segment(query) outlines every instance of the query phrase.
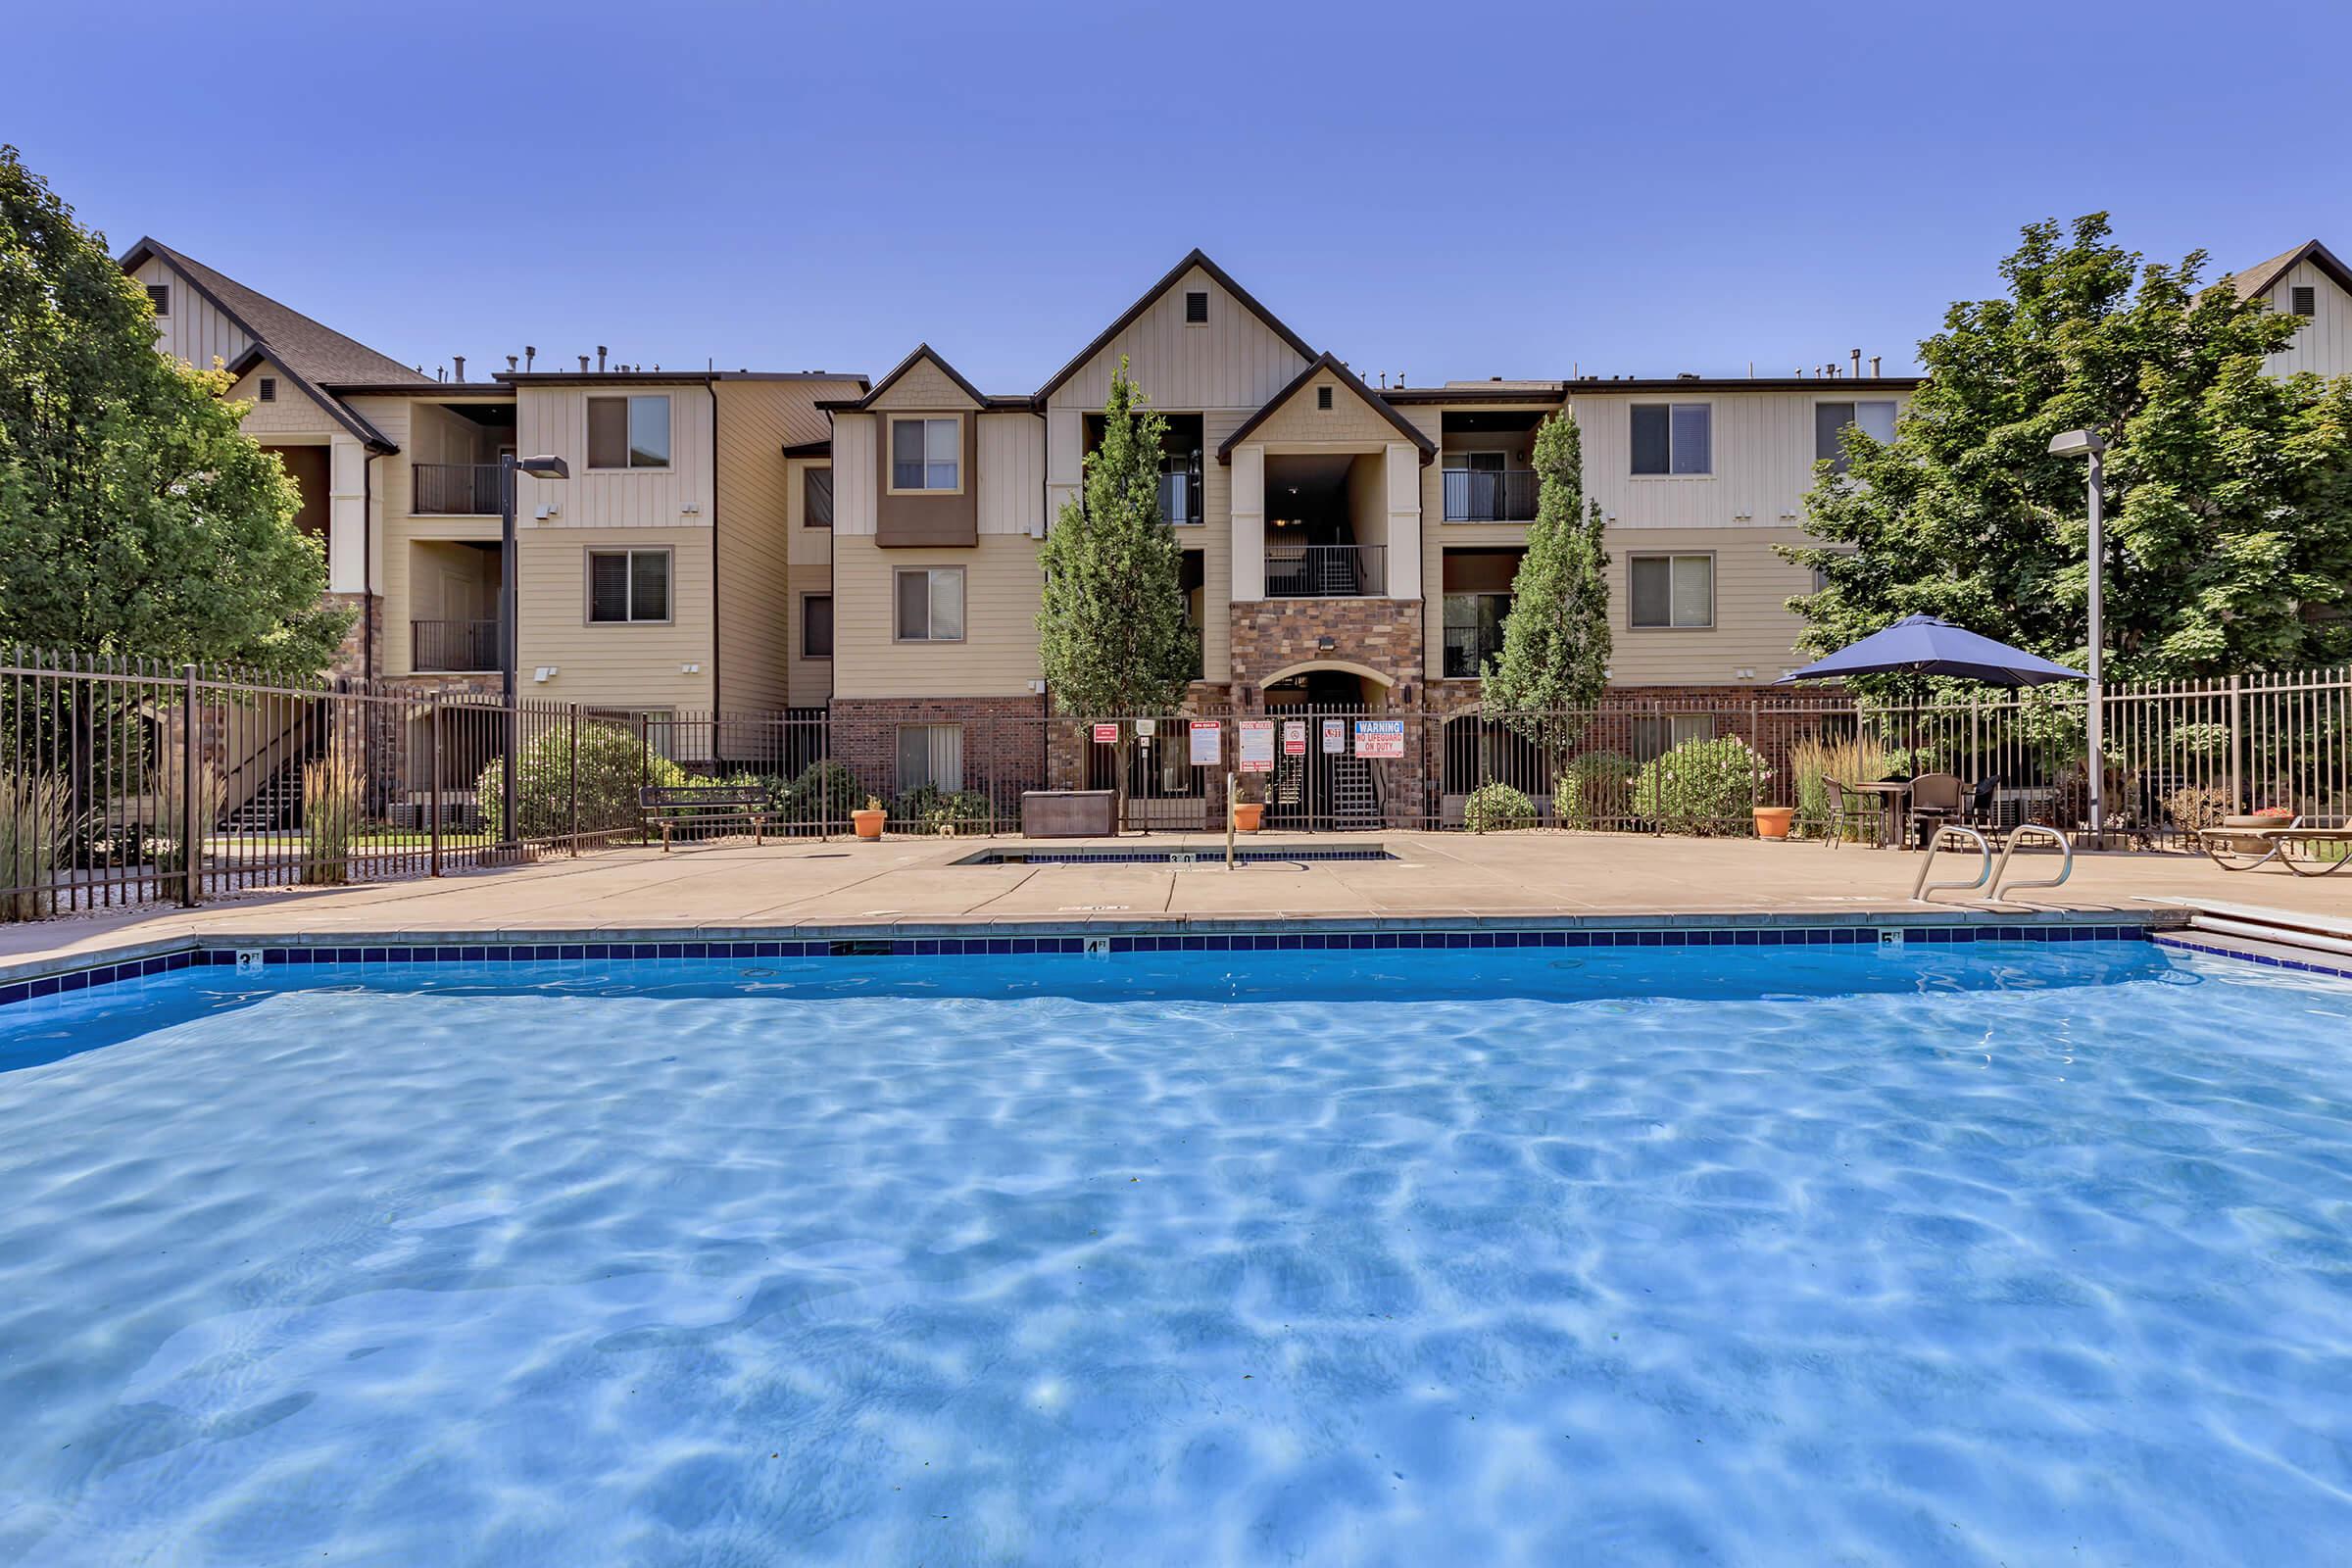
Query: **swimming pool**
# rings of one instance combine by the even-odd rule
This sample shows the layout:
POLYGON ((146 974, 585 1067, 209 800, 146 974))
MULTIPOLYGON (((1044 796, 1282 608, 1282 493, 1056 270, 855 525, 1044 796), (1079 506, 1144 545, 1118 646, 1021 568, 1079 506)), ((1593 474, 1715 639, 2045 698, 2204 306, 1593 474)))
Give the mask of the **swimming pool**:
POLYGON ((198 968, 0 1009, 0 1563, 629 1563, 2290 1562, 2352 1535, 2352 985, 2119 942, 1935 946, 1291 953, 270 967, 256 976, 198 968))

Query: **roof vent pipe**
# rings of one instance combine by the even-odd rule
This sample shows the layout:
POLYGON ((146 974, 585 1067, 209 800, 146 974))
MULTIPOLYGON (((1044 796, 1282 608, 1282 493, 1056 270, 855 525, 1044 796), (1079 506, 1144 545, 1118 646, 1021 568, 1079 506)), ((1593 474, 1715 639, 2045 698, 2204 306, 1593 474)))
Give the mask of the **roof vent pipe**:
POLYGON ((466 361, 464 356, 453 356, 453 364, 455 368, 455 374, 454 379, 461 383, 465 381, 465 368, 466 361))
POLYGON ((1870 362, 1872 378, 1877 379, 1881 377, 1881 356, 1872 356, 1870 362))
POLYGON ((535 346, 526 345, 524 353, 524 368, 526 372, 530 370, 536 352, 535 346))
POLYGON ((588 370, 588 356, 584 354, 578 356, 579 372, 585 374, 588 370))
POLYGON ((1858 378, 1861 374, 1862 351, 1857 347, 1849 351, 1849 356, 1851 364, 1851 374, 1858 378))
POLYGON ((505 356, 509 367, 509 374, 514 373, 516 369, 518 363, 517 357, 514 355, 505 356))
POLYGON ((598 345, 596 350, 597 356, 597 368, 600 373, 605 372, 608 348, 604 345, 598 345))

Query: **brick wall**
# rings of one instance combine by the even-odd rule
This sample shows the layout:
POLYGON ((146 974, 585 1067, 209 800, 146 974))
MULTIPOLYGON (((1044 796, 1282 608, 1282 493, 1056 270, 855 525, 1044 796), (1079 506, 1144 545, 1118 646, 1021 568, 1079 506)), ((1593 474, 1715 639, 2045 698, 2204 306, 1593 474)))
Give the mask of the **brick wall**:
POLYGON ((1424 655, 1422 601, 1365 598, 1241 601, 1231 605, 1231 660, 1234 688, 1255 690, 1268 678, 1293 665, 1319 661, 1352 662, 1376 670, 1391 680, 1390 703, 1409 703, 1422 686, 1424 655), (1323 638, 1331 639, 1331 648, 1320 646, 1323 638))
POLYGON ((964 788, 988 793, 1002 813, 1016 810, 1021 791, 1046 787, 1049 726, 1043 698, 881 699, 834 699, 829 708, 830 756, 850 768, 861 793, 889 801, 900 792, 897 771, 898 731, 903 725, 955 724, 963 726, 962 767, 964 788))

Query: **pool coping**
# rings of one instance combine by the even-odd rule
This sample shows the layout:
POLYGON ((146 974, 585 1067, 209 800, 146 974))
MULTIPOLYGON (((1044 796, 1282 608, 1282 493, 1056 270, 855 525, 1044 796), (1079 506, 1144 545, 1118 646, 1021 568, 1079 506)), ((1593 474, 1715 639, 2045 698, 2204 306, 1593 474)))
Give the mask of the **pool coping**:
POLYGON ((1846 946, 1878 944, 1892 930, 1903 945, 2002 941, 2143 940, 2186 926, 2187 910, 1969 912, 1946 910, 1435 916, 1211 917, 1014 920, 957 919, 754 926, 654 926, 629 930, 524 928, 315 934, 209 932, 113 946, 0 966, 0 1005, 194 967, 234 966, 245 952, 263 964, 724 960, 804 957, 1112 956, 1158 952, 1470 951, 1523 948, 1846 946))

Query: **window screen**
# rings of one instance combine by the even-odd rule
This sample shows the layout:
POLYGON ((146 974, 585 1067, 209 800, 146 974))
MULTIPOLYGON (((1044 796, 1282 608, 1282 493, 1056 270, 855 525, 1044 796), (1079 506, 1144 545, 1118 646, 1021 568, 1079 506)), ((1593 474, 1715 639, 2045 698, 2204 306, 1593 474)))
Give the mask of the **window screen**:
POLYGON ((831 595, 808 595, 803 599, 803 657, 809 659, 830 659, 833 655, 833 603, 831 595))
POLYGON ((1637 405, 1630 410, 1632 440, 1632 472, 1637 475, 1662 475, 1670 472, 1669 409, 1662 405, 1637 405))
POLYGON ((892 420, 892 489, 901 491, 953 490, 959 488, 960 420, 952 418, 892 420))
POLYGON ((1712 625, 1712 558, 1704 555, 1669 556, 1633 556, 1630 563, 1630 625, 1644 629, 1679 629, 1703 628, 1712 625))
POLYGON ((804 473, 804 526, 817 528, 830 528, 833 524, 833 477, 830 468, 810 468, 804 473))
POLYGON ((928 786, 950 793, 962 790, 962 727, 954 724, 901 725, 897 733, 897 788, 902 793, 928 786))

